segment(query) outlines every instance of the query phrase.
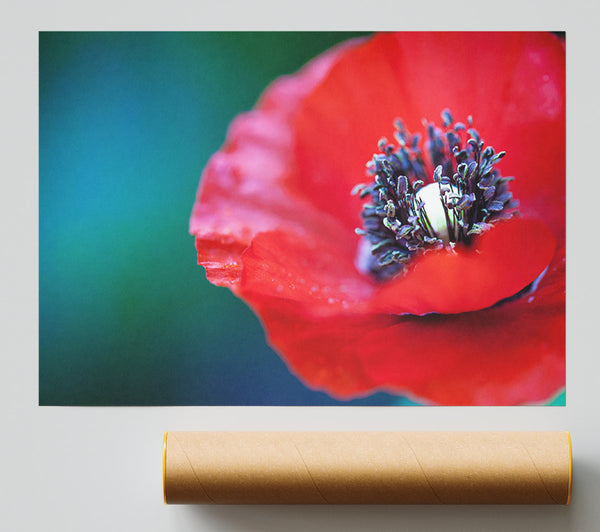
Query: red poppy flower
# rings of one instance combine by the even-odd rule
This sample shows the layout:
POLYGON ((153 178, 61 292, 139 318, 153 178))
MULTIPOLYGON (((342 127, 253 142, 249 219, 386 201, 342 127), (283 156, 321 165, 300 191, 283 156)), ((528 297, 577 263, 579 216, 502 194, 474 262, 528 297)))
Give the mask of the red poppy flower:
MULTIPOLYGON (((278 79, 267 89, 254 110, 237 117, 231 125, 224 146, 210 160, 204 172, 189 227, 196 240, 199 264, 205 267, 210 282, 227 287, 248 303, 261 319, 270 343, 305 384, 345 400, 379 390, 415 397, 424 402, 455 405, 504 405, 543 402, 565 384, 565 67, 563 42, 550 33, 388 33, 344 43, 314 59, 295 75, 278 79), (365 178, 365 163, 372 157, 381 136, 391 137, 396 116, 413 132, 423 129, 422 118, 433 119, 446 107, 463 120, 470 115, 485 142, 507 153, 498 165, 504 176, 514 176, 509 189, 520 202, 519 216, 495 224, 469 244, 414 254, 400 274, 381 280, 355 266, 363 238, 354 231, 360 226, 363 203, 349 192, 365 178)), ((425 158, 426 173, 431 177, 435 166, 425 158)))

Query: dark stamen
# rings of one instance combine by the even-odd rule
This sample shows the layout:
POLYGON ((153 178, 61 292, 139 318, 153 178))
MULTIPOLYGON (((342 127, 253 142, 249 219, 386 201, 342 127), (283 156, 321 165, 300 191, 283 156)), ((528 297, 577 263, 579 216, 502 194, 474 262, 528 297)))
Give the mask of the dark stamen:
POLYGON ((434 169, 428 181, 425 172, 426 165, 419 147, 420 137, 409 132, 400 120, 395 121, 397 147, 382 138, 378 144, 379 151, 367 165, 368 174, 373 178, 372 184, 356 186, 352 192, 369 201, 362 207, 363 228, 356 231, 369 242, 370 255, 366 258, 367 268, 378 280, 394 277, 417 252, 461 243, 467 245, 471 243, 472 237, 489 229, 494 222, 514 216, 518 205, 508 188, 509 178, 503 178, 494 165, 505 156, 505 152, 496 153, 491 146, 485 147, 469 116, 467 124, 454 123, 451 112, 445 109, 442 113, 443 130, 426 121, 428 159, 434 169), (428 187, 436 182, 435 192, 428 187))

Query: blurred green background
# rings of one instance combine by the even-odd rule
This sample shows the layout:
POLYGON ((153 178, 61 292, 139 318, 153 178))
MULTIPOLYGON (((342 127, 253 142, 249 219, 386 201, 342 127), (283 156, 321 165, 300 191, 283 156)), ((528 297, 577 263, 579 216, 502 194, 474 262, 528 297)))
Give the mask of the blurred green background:
POLYGON ((306 405, 358 404, 363 405, 413 404, 410 400, 381 393, 342 404, 303 385, 265 343, 263 330, 252 312, 226 289, 211 286, 197 263, 193 239, 188 233, 188 221, 201 171, 212 153, 222 145, 228 124, 236 114, 251 109, 264 88, 277 76, 293 72, 311 58, 336 43, 356 35, 348 33, 49 33, 39 35, 39 253, 39 402, 43 405, 306 405))
MULTIPOLYGON (((188 233, 188 221, 201 171, 212 153, 222 145, 228 124, 236 114, 251 108, 266 85, 279 75, 293 72, 313 56, 355 33, 56 33, 39 35, 39 144, 40 314, 39 403, 45 405, 120 405, 337 404, 325 394, 308 389, 290 373, 280 358, 266 345, 263 330, 253 313, 227 290, 207 283, 203 268, 197 266, 193 239, 188 233)), ((384 394, 377 394, 350 404, 405 404, 409 401, 384 394)))

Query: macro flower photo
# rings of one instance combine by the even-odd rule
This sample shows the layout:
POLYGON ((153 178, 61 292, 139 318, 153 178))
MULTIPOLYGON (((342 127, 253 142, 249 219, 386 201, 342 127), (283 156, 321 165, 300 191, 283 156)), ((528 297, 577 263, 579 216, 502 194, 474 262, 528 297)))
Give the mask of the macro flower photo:
POLYGON ((565 108, 565 34, 548 32, 39 32, 39 405, 303 405, 344 406, 481 405, 565 405, 565 223, 566 153, 565 108))
POLYGON ((515 405, 548 403, 565 387, 565 36, 540 32, 385 33, 345 41, 312 59, 296 73, 276 79, 265 89, 254 109, 233 118, 223 145, 211 158, 203 171, 190 222, 200 264, 212 284, 228 289, 252 309, 263 326, 267 341, 302 385, 343 401, 383 392, 431 405, 515 405))

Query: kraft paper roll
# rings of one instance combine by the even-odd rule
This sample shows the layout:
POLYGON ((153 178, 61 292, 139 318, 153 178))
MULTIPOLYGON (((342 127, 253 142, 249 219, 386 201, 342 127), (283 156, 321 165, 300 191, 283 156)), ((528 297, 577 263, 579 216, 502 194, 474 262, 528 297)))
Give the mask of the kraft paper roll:
POLYGON ((163 476, 165 503, 218 504, 568 504, 570 500, 572 467, 570 436, 568 432, 167 432, 164 437, 163 476))

